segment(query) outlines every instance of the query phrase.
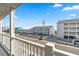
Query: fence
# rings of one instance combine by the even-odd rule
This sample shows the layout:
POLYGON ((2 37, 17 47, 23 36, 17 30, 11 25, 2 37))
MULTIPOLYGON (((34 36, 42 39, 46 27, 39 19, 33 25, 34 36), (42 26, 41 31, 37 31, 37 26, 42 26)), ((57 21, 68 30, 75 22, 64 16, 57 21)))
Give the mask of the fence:
MULTIPOLYGON (((19 56, 52 56, 56 54, 57 53, 59 53, 65 55, 74 55, 76 54, 72 54, 64 51, 59 50, 55 48, 55 43, 46 42, 45 44, 39 44, 41 43, 31 41, 29 37, 26 39, 24 39, 16 37, 11 37, 10 39, 10 35, 3 33, 4 34, 0 34, 0 42, 6 47, 9 52, 10 50, 9 54, 10 52, 10 55, 19 56)), ((39 39, 38 41, 40 41, 39 39)))

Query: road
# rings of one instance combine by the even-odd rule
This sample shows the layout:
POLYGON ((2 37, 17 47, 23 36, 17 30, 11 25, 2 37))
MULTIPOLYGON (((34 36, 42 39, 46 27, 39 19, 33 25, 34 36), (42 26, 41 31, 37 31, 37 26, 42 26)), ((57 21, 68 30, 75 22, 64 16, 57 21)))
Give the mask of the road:
POLYGON ((37 34, 32 34, 24 33, 19 34, 22 36, 26 36, 31 38, 40 39, 41 36, 42 36, 42 39, 45 40, 46 40, 48 36, 36 35, 37 34))
POLYGON ((79 48, 72 46, 67 45, 58 43, 56 43, 55 48, 60 50, 68 52, 74 54, 79 55, 79 48))
POLYGON ((14 35, 17 37, 28 40, 34 42, 45 45, 45 43, 48 42, 44 40, 40 40, 35 38, 31 38, 24 36, 18 35, 14 35))
MULTIPOLYGON (((74 54, 79 55, 79 47, 74 46, 73 43, 70 43, 66 41, 58 40, 57 38, 53 37, 48 37, 48 41, 56 42, 55 43, 55 48, 60 50, 68 52, 74 54)), ((57 53, 56 52, 56 54, 57 54, 57 53)), ((59 54, 58 53, 58 55, 59 55, 59 54)))

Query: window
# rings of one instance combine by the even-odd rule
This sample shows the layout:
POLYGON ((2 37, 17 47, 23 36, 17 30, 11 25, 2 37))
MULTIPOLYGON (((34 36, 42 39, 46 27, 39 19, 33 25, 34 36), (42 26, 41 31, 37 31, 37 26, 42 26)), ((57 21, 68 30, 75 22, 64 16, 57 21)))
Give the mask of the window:
POLYGON ((69 23, 70 26, 72 26, 76 25, 76 22, 72 22, 74 23, 69 23))
POLYGON ((64 39, 68 39, 68 36, 64 36, 64 39))
POLYGON ((79 27, 76 28, 79 29, 79 27))
POLYGON ((70 35, 76 35, 76 32, 69 32, 70 35))
POLYGON ((72 27, 73 30, 77 28, 76 27, 72 27))
POLYGON ((64 23, 64 26, 67 26, 68 24, 69 23, 64 23))
POLYGON ((79 32, 77 32, 77 35, 79 35, 79 32))
POLYGON ((74 36, 69 36, 69 39, 76 39, 76 37, 74 36))
POLYGON ((79 25, 79 22, 77 22, 77 25, 79 25))
POLYGON ((67 30, 68 28, 69 27, 64 27, 64 30, 67 30))

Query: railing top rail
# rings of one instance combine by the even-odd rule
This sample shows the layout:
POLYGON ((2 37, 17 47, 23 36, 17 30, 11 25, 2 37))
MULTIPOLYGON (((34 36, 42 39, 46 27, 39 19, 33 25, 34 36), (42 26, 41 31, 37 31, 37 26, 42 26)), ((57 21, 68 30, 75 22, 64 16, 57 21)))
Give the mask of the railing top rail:
POLYGON ((21 38, 15 37, 12 38, 18 40, 19 40, 23 42, 27 42, 27 43, 39 46, 44 47, 45 47, 45 45, 34 42, 27 40, 21 38))
MULTIPOLYGON (((42 47, 46 47, 45 46, 44 44, 41 44, 37 42, 33 42, 29 40, 27 40, 23 38, 16 37, 12 37, 12 39, 14 39, 24 42, 28 42, 26 43, 31 44, 42 47)), ((10 35, 5 33, 0 33, 0 34, 5 36, 10 37, 10 35)), ((28 37, 29 38, 30 40, 30 37, 28 37)), ((33 38, 31 38, 31 39, 32 39, 33 38)), ((38 41, 39 41, 39 40, 38 39, 38 41)))
POLYGON ((0 33, 0 35, 4 35, 9 37, 11 36, 7 33, 8 34, 4 33, 0 33))

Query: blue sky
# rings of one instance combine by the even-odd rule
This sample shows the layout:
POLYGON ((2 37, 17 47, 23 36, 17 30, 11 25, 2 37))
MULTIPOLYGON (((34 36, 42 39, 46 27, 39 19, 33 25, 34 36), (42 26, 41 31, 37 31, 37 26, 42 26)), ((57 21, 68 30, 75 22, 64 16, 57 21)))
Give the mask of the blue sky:
MULTIPOLYGON (((77 3, 25 3, 23 4, 16 9, 15 17, 16 21, 15 25, 16 24, 15 26, 18 27, 28 28, 26 29, 36 26, 41 26, 42 24, 43 19, 45 19, 45 25, 51 26, 49 25, 51 25, 55 26, 56 29, 56 24, 59 20, 69 19, 74 18, 79 18, 79 4, 77 3)), ((3 21, 3 25, 6 26, 10 25, 9 24, 9 17, 5 17, 3 21)))

